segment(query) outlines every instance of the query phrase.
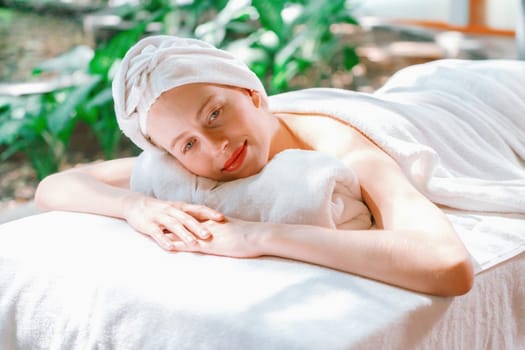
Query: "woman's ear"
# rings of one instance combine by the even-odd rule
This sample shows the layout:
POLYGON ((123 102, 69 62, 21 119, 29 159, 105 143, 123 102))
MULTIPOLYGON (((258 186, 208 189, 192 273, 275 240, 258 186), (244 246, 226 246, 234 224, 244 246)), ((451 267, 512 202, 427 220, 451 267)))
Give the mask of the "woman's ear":
POLYGON ((250 90, 247 90, 250 97, 255 107, 258 108, 261 106, 261 98, 259 93, 257 92, 259 91, 248 89, 250 90))

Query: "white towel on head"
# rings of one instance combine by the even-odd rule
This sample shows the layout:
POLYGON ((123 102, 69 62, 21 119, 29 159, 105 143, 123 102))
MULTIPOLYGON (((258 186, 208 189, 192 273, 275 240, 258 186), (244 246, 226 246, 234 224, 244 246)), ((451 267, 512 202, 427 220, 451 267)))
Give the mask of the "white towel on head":
POLYGON ((366 229, 371 227, 371 216, 368 209, 361 199, 360 186, 356 174, 342 163, 336 159, 314 151, 286 150, 276 155, 261 172, 253 176, 228 182, 219 182, 191 174, 170 155, 144 151, 138 158, 131 179, 130 186, 133 191, 144 193, 160 199, 202 204, 221 211, 226 215, 252 221, 262 221, 295 224, 307 224, 333 228, 358 229, 366 229))
POLYGON ((267 98, 263 85, 254 73, 241 61, 229 53, 197 39, 192 39, 163 35, 145 37, 128 50, 120 65, 113 82, 112 90, 117 121, 124 134, 141 149, 158 150, 148 139, 146 127, 147 117, 150 107, 162 93, 176 87, 193 83, 208 83, 239 87, 257 91, 265 103, 267 98))

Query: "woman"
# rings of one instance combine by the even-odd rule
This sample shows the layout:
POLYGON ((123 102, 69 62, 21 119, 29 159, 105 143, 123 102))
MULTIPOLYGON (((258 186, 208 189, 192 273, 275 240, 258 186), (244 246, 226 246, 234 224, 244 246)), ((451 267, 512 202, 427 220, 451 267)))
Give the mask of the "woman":
POLYGON ((167 251, 187 251, 246 258, 270 255, 312 263, 363 276, 416 291, 438 295, 460 295, 469 291, 473 284, 473 267, 468 253, 441 209, 424 196, 407 178, 399 164, 359 130, 339 120, 322 115, 305 115, 301 117, 270 111, 264 89, 253 73, 229 54, 196 40, 158 36, 143 39, 128 52, 115 79, 113 89, 117 117, 123 132, 142 149, 168 152, 192 173, 217 180, 226 181, 257 174, 278 152, 292 148, 320 151, 340 159, 357 173, 361 187, 363 200, 372 213, 376 229, 364 231, 349 231, 307 226, 244 221, 224 216, 212 208, 186 203, 160 201, 129 190, 129 181, 136 158, 119 159, 73 169, 49 176, 40 183, 35 199, 40 208, 86 212, 125 219, 135 230, 151 237, 167 251))

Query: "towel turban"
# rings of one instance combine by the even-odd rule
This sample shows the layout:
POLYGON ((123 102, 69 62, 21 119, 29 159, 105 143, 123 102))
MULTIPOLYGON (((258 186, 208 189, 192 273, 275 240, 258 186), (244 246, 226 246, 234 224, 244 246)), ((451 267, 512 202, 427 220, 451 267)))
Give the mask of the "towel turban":
POLYGON ((116 115, 119 126, 125 135, 141 149, 158 150, 149 140, 146 127, 148 111, 157 98, 164 92, 173 88, 187 84, 196 83, 209 83, 240 87, 257 91, 265 102, 267 98, 263 85, 255 74, 241 61, 229 53, 197 39, 182 38, 164 35, 145 37, 128 50, 121 63, 114 78, 112 88, 116 115))

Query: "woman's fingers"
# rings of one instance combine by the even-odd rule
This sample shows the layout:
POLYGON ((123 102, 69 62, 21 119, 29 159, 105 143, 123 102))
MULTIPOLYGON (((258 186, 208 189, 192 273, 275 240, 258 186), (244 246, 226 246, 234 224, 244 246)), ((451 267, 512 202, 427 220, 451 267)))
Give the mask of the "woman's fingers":
POLYGON ((223 213, 208 207, 201 205, 182 203, 179 209, 189 214, 197 219, 202 221, 206 220, 223 221, 225 217, 223 213))
POLYGON ((189 245, 185 241, 181 239, 179 235, 161 229, 158 225, 154 225, 149 231, 148 235, 163 249, 169 251, 191 251, 196 248, 196 244, 189 245))
MULTIPOLYGON (((196 243, 196 237, 193 232, 191 232, 186 228, 184 223, 178 218, 168 215, 163 215, 158 219, 158 223, 160 227, 165 229, 178 237, 188 245, 192 245, 196 243)), ((188 219, 184 221, 189 221, 188 219)))
POLYGON ((139 231, 145 233, 150 236, 163 248, 170 251, 174 250, 191 251, 198 249, 198 240, 206 240, 212 237, 211 233, 204 223, 209 220, 219 222, 224 220, 224 215, 217 211, 202 205, 188 204, 181 202, 173 202, 163 201, 153 198, 142 196, 136 196, 130 201, 126 216, 126 219, 130 225, 139 231))
POLYGON ((193 235, 197 238, 203 239, 207 239, 211 237, 211 232, 192 216, 188 213, 173 208, 166 213, 177 221, 177 223, 182 224, 184 229, 188 232, 193 235))
POLYGON ((149 236, 154 239, 159 246, 166 250, 171 251, 176 249, 176 242, 171 239, 166 235, 165 235, 163 231, 160 227, 156 225, 152 225, 152 226, 148 231, 149 236))

